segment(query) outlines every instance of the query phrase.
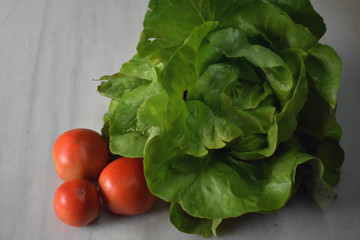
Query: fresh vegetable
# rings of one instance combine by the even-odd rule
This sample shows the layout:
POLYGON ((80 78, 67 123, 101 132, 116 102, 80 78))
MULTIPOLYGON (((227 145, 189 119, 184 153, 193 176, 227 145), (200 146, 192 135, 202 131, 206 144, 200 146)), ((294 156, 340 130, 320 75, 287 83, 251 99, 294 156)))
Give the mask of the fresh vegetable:
POLYGON ((98 218, 100 214, 100 197, 96 187, 90 182, 86 180, 82 179, 72 179, 61 184, 58 188, 55 193, 54 200, 53 204, 56 216, 63 222, 71 226, 79 227, 84 226, 88 224, 98 218))
POLYGON ((122 157, 112 162, 104 168, 100 175, 98 184, 102 200, 107 208, 114 213, 126 215, 136 215, 145 213, 155 204, 157 197, 150 193, 145 180, 143 169, 143 159, 139 158, 132 158, 122 157))
POLYGON ((59 136, 54 145, 53 150, 53 158, 57 174, 64 181, 81 178, 92 181, 96 181, 103 168, 108 164, 110 155, 108 144, 102 136, 95 131, 88 129, 74 129, 66 132, 59 136))
POLYGON ((144 158, 145 177, 151 192, 160 198, 171 203, 170 220, 181 231, 200 234, 207 237, 214 235, 222 219, 239 216, 251 212, 271 212, 281 209, 291 199, 300 184, 304 183, 320 207, 326 209, 336 196, 333 186, 339 181, 339 172, 345 155, 339 144, 342 129, 336 120, 336 94, 339 86, 342 68, 341 59, 331 47, 319 42, 326 30, 323 20, 313 8, 309 0, 201 0, 151 0, 143 23, 144 27, 134 57, 123 65, 117 74, 102 76, 98 90, 102 95, 111 99, 108 111, 104 116, 102 134, 109 142, 112 153, 128 157, 144 158))

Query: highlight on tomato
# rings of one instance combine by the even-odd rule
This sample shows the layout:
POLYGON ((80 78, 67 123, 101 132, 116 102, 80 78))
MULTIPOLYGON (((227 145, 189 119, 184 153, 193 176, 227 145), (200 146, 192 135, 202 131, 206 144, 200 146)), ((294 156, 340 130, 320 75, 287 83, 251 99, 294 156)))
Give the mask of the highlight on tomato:
POLYGON ((155 204, 157 197, 152 194, 148 188, 143 171, 143 158, 133 158, 123 157, 113 161, 104 168, 100 175, 98 184, 101 197, 106 207, 114 213, 125 215, 136 215, 146 213, 155 204))
POLYGON ((64 181, 81 178, 93 181, 97 181, 99 175, 103 169, 108 164, 110 157, 110 153, 108 144, 102 136, 94 130, 83 128, 70 130, 60 135, 54 143, 52 154, 57 174, 64 181))
POLYGON ((100 211, 101 207, 100 200, 100 196, 98 191, 95 185, 88 181, 83 179, 72 179, 61 184, 56 191, 54 197, 53 205, 55 212, 56 216, 63 222, 71 226, 77 227, 81 227, 86 225, 90 223, 100 216, 100 211))

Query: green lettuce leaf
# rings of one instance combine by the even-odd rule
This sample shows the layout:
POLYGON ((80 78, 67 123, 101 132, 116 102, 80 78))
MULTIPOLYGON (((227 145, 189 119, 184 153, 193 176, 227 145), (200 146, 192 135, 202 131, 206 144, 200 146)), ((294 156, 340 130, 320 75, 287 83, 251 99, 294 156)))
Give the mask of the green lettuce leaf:
POLYGON ((341 60, 335 51, 330 47, 326 45, 318 44, 307 50, 309 54, 308 58, 306 60, 307 70, 314 83, 314 87, 320 95, 334 109, 336 105, 336 93, 339 86, 342 68, 342 64, 341 60))
POLYGON ((213 219, 235 217, 247 212, 270 211, 281 208, 290 197, 292 182, 292 175, 296 162, 294 150, 281 151, 274 157, 260 161, 245 162, 237 160, 225 153, 213 151, 204 157, 198 158, 185 153, 164 134, 160 133, 159 135, 153 135, 146 145, 145 154, 144 170, 147 177, 150 190, 158 196, 169 202, 179 202, 185 211, 196 217, 213 219), (158 149, 162 149, 161 156, 158 149))
POLYGON ((182 94, 187 88, 187 87, 195 82, 198 77, 197 60, 197 53, 201 43, 208 32, 212 30, 217 26, 217 22, 206 22, 193 30, 185 41, 175 52, 171 57, 160 74, 160 82, 166 91, 173 93, 178 93, 182 94))
POLYGON ((284 11, 290 16, 293 21, 297 23, 307 27, 311 32, 315 36, 319 39, 324 35, 326 31, 326 27, 322 17, 316 12, 311 4, 310 0, 272 0, 268 1, 271 2, 280 8, 284 11))
POLYGON ((152 82, 137 88, 122 98, 119 102, 116 108, 112 114, 109 121, 110 149, 112 153, 125 156, 134 157, 142 157, 145 144, 147 137, 142 134, 137 127, 137 112, 140 106, 149 98, 155 95, 161 91, 161 88, 157 82, 152 82))
MULTIPOLYGON (((156 173, 151 173, 151 169, 160 173, 168 172, 168 174, 157 174, 155 182, 149 182, 149 186, 152 191, 173 203, 170 215, 172 223, 180 230, 190 233, 198 233, 208 238, 210 231, 214 232, 218 225, 214 226, 211 220, 216 221, 220 219, 236 216, 249 212, 272 212, 283 207, 292 196, 297 180, 301 179, 306 185, 310 193, 322 209, 327 209, 336 196, 334 189, 323 179, 324 167, 321 159, 306 153, 293 138, 288 144, 280 146, 277 152, 272 157, 261 162, 241 162, 223 155, 216 159, 189 159, 185 156, 177 161, 169 160, 176 157, 176 151, 172 147, 165 154, 171 152, 171 156, 166 160, 162 157, 150 160, 158 167, 146 165, 145 174, 151 175, 156 173), (188 167, 191 161, 199 164, 200 173, 196 173, 188 167), (186 176, 186 182, 181 184, 177 181, 184 180, 186 176), (199 181, 194 181, 193 177, 200 177, 199 181), (242 208, 242 213, 235 212, 242 208), (236 185, 230 184, 236 182, 236 185), (204 200, 209 198, 212 200, 204 200)), ((158 143, 165 137, 160 134, 151 139, 158 146, 164 146, 158 143)))
POLYGON ((143 79, 131 76, 125 76, 119 73, 117 73, 111 76, 104 76, 99 80, 107 80, 109 81, 102 82, 98 87, 98 91, 104 96, 110 98, 119 100, 120 99, 125 95, 133 90, 139 86, 148 82, 148 81, 143 79))
POLYGON ((179 45, 183 43, 183 42, 193 30, 195 28, 207 21, 215 21, 221 18, 236 4, 243 2, 243 1, 224 0, 220 1, 208 0, 201 1, 193 0, 180 0, 176 1, 158 0, 149 1, 148 10, 145 15, 144 28, 141 34, 137 49, 138 54, 143 57, 147 56, 156 61, 160 61, 167 60, 179 45))
POLYGON ((179 230, 183 232, 194 234, 199 234, 207 238, 211 237, 212 234, 216 236, 216 229, 222 220, 220 219, 211 219, 197 218, 190 215, 185 212, 182 208, 180 204, 176 203, 172 203, 170 210, 170 220, 175 227, 179 230))
POLYGON ((226 56, 233 58, 244 58, 254 65, 261 69, 266 77, 266 79, 270 84, 280 101, 284 102, 292 88, 292 79, 291 74, 281 57, 267 48, 260 45, 253 45, 249 43, 244 33, 243 33, 237 29, 232 28, 228 28, 214 33, 209 36, 209 40, 214 46, 223 51, 226 56))
POLYGON ((233 27, 241 29, 252 42, 265 46, 270 46, 271 49, 277 50, 289 48, 297 48, 306 49, 312 46, 317 42, 317 38, 311 33, 307 27, 294 22, 287 13, 282 11, 270 1, 252 0, 254 1, 248 1, 227 14, 223 19, 221 19, 220 25, 222 28, 229 27, 233 27))

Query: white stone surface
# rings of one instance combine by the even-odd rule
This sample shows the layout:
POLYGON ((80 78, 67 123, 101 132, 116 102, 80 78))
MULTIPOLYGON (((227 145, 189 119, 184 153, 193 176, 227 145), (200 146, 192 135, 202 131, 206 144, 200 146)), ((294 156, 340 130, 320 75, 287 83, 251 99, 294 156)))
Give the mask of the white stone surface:
MULTIPOLYGON (((85 127, 100 131, 102 124, 102 116, 108 106, 108 100, 96 92, 98 82, 92 81, 102 75, 117 72, 121 65, 133 56, 142 27, 142 20, 147 7, 147 0, 0 0, 0 206, 0 240, 35 239, 120 239, 173 239, 203 239, 202 237, 181 233, 172 226, 168 218, 168 204, 161 201, 147 214, 133 217, 115 216, 104 210, 100 218, 90 225, 82 228, 74 228, 61 223, 55 216, 52 205, 54 192, 62 182, 56 175, 51 156, 52 147, 55 140, 63 131, 79 127, 85 127)), ((360 231, 360 149, 359 145, 360 127, 360 81, 359 77, 360 61, 360 2, 356 0, 313 0, 314 8, 324 17, 328 30, 322 41, 334 47, 343 60, 343 75, 339 91, 337 117, 343 128, 343 139, 341 143, 346 153, 341 181, 336 187, 339 196, 327 212, 322 212, 308 195, 301 192, 282 210, 271 215, 250 214, 237 219, 225 221, 220 227, 217 239, 282 239, 319 240, 338 239, 351 240, 359 239, 360 231)))

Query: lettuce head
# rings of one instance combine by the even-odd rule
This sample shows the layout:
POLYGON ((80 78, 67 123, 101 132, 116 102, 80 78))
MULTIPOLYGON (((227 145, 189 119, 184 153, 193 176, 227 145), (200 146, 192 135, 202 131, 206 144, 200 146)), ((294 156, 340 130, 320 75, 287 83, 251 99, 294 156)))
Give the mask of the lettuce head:
POLYGON ((216 229, 223 219, 237 217, 250 212, 273 212, 282 208, 296 192, 300 184, 304 184, 321 208, 326 209, 336 196, 333 186, 339 181, 339 171, 345 155, 339 144, 341 137, 341 128, 335 119, 336 99, 342 68, 341 59, 331 47, 319 42, 326 30, 323 19, 314 10, 309 0, 150 0, 143 24, 143 28, 134 57, 123 65, 117 74, 102 76, 98 90, 102 95, 111 99, 108 111, 104 116, 103 136, 108 139, 112 153, 116 155, 144 158, 144 172, 150 191, 160 198, 171 203, 170 220, 181 231, 200 234, 206 237, 216 234, 216 229))

